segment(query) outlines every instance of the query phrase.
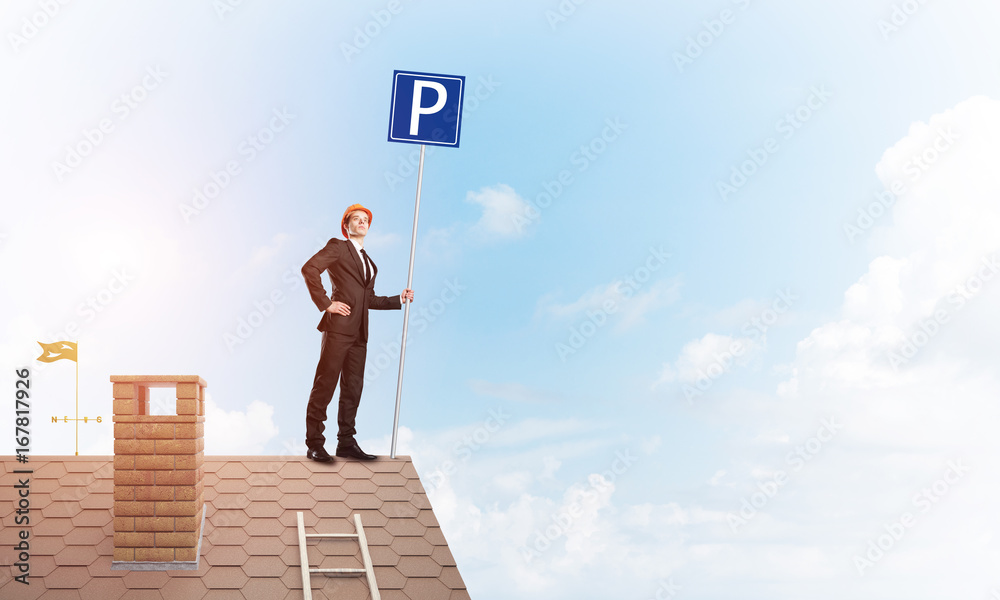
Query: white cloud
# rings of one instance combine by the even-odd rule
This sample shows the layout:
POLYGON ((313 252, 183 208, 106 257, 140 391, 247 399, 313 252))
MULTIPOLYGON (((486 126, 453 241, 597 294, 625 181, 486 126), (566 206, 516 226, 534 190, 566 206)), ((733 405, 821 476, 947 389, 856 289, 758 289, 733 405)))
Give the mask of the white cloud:
POLYGON ((586 291, 578 298, 568 303, 559 303, 553 294, 547 294, 539 299, 536 310, 536 318, 546 317, 558 320, 590 319, 601 324, 607 321, 615 321, 615 331, 623 331, 643 323, 646 316, 656 310, 674 303, 680 296, 681 281, 677 278, 671 278, 636 288, 629 288, 620 279, 607 284, 601 284, 586 291))
POLYGON ((206 397, 206 415, 205 426, 206 454, 227 455, 249 455, 262 454, 266 443, 278 434, 278 429, 273 420, 275 410, 273 406, 258 400, 253 401, 243 410, 226 411, 212 400, 210 392, 206 397))
MULTIPOLYGON (((658 378, 651 387, 655 389, 663 384, 677 382, 684 384, 696 384, 700 381, 713 381, 727 373, 735 366, 746 366, 759 357, 765 349, 763 343, 748 337, 737 337, 709 333, 700 338, 685 344, 674 363, 665 363, 658 378)), ((766 343, 766 338, 761 339, 766 343)))
MULTIPOLYGON (((756 429, 760 460, 750 460, 743 473, 773 469, 765 441, 780 441, 783 432, 800 430, 808 415, 837 415, 845 431, 788 486, 795 502, 773 501, 749 537, 763 534, 765 522, 769 538, 794 540, 794 533, 775 535, 811 518, 812 539, 802 549, 803 568, 821 574, 817 561, 830 558, 844 591, 860 580, 853 560, 906 511, 915 516, 915 523, 885 556, 868 569, 863 581, 893 583, 895 593, 923 594, 923 575, 949 581, 951 591, 989 584, 987 557, 998 555, 994 543, 981 535, 1000 526, 994 511, 980 500, 1000 493, 995 478, 981 476, 1000 469, 1000 447, 994 430, 1000 416, 1000 384, 996 376, 1000 315, 994 310, 1000 295, 1000 201, 1000 185, 995 166, 1000 160, 1000 102, 978 96, 912 127, 905 138, 885 152, 876 170, 885 186, 902 181, 907 189, 868 240, 873 254, 866 272, 845 291, 839 316, 816 327, 799 343, 786 380, 778 386, 778 397, 763 408, 726 404, 731 416, 756 429), (972 473, 954 483, 924 511, 914 498, 940 481, 950 461, 967 461, 972 473), (907 359, 895 365, 890 352, 907 359)), ((757 575, 788 572, 790 563, 766 565, 757 575)), ((730 545, 723 554, 738 562, 741 551, 730 545)))
POLYGON ((491 187, 483 187, 477 192, 467 192, 466 201, 479 205, 483 210, 483 214, 477 223, 472 227, 471 232, 473 236, 488 240, 517 238, 523 236, 526 232, 524 225, 519 223, 518 219, 524 219, 529 204, 512 188, 505 184, 499 184, 491 187))

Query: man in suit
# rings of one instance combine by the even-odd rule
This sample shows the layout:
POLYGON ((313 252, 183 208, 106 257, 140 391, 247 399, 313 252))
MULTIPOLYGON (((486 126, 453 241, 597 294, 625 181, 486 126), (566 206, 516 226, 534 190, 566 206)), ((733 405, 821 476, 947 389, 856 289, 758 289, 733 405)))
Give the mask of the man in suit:
POLYGON ((336 456, 370 460, 376 457, 362 451, 355 439, 355 420, 362 391, 368 333, 368 310, 400 309, 403 301, 413 301, 413 290, 407 289, 397 297, 375 296, 374 284, 378 269, 364 250, 364 240, 372 220, 372 211, 359 204, 347 207, 341 222, 345 240, 333 238, 303 266, 301 271, 312 299, 323 315, 317 328, 322 332, 321 353, 306 411, 306 432, 307 458, 322 462, 334 460, 324 448, 326 439, 324 434, 327 409, 339 380, 340 390, 336 456), (326 293, 320 276, 325 269, 333 287, 330 297, 326 293))

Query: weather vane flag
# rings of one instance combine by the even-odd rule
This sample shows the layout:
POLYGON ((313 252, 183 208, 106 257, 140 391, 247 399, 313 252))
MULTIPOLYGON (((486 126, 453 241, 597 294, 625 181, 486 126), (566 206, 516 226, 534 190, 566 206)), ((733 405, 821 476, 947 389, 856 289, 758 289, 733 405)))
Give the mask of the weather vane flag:
POLYGON ((41 362, 50 363, 63 359, 71 360, 77 363, 77 343, 65 341, 50 343, 37 342, 43 348, 43 354, 36 359, 41 362))

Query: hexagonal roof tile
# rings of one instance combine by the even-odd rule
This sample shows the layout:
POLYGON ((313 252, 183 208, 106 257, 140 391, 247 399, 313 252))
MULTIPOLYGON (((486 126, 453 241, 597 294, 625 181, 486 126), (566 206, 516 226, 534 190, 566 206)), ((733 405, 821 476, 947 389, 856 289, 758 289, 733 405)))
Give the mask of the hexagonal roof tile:
POLYGON ((251 487, 245 494, 247 498, 254 502, 269 501, 275 501, 281 497, 282 493, 277 487, 271 486, 258 486, 256 487, 251 487))
POLYGON ((83 586, 90 578, 88 570, 83 566, 59 566, 51 573, 46 577, 45 586, 49 589, 72 589, 76 590, 83 586))
POLYGON ((378 566, 396 566, 401 558, 387 546, 371 546, 369 551, 373 565, 378 566))
POLYGON ((258 501, 252 503, 243 511, 252 518, 276 518, 284 513, 285 509, 280 506, 277 502, 270 502, 258 501))
POLYGON ((166 583, 160 591, 165 598, 182 598, 185 600, 199 600, 204 597, 208 590, 207 586, 202 582, 201 578, 173 578, 166 583))
POLYGON ((279 556, 285 551, 288 545, 277 537, 261 535, 251 538, 244 547, 249 555, 253 558, 279 556))
POLYGON ((215 546, 203 556, 211 566, 241 566, 245 564, 249 558, 245 550, 240 546, 215 546))
POLYGON ((421 537, 396 537, 389 545, 395 552, 401 556, 429 556, 435 547, 421 537))
POLYGON ((285 494, 277 502, 280 506, 287 510, 307 510, 312 508, 316 504, 317 500, 308 494, 285 494))
POLYGON ((448 587, 452 589, 462 588, 466 587, 463 581, 456 566, 444 566, 439 577, 442 582, 448 587))
POLYGON ((161 589, 169 579, 169 575, 165 572, 161 571, 130 571, 121 578, 126 587, 133 589, 161 589))
POLYGON ((36 536, 54 535, 55 536, 63 536, 71 531, 74 527, 72 520, 68 517, 41 518, 32 528, 32 533, 36 536))
POLYGON ((249 581, 249 577, 245 574, 242 568, 238 566, 214 566, 210 568, 201 581, 210 589, 232 589, 236 590, 240 589, 249 581))
POLYGON ((392 519, 400 519, 415 520, 421 511, 409 501, 402 502, 400 501, 385 501, 380 508, 381 513, 392 519))
POLYGON ((395 566, 405 577, 438 577, 442 571, 442 566, 428 556, 401 556, 395 566))
POLYGON ((334 486, 338 487, 344 484, 344 477, 337 472, 325 471, 321 471, 313 474, 308 480, 316 487, 326 486, 334 486))
POLYGON ((82 545, 95 546, 101 542, 106 536, 102 527, 77 527, 63 537, 67 545, 82 545))
POLYGON ((241 493, 218 493, 212 501, 213 506, 219 509, 245 509, 252 503, 251 499, 241 493))
POLYGON ((227 479, 223 478, 214 488, 219 494, 245 494, 251 487, 249 483, 244 479, 227 479))
POLYGON ((340 488, 350 494, 374 494, 378 488, 375 484, 368 480, 356 479, 347 479, 340 488))
MULTIPOLYGON (((114 546, 114 473, 112 457, 32 457, 36 474, 32 481, 32 506, 40 516, 33 522, 32 573, 43 586, 33 586, 26 598, 80 598, 84 600, 105 600, 185 597, 194 600, 266 598, 301 598, 301 579, 295 514, 302 511, 307 533, 353 532, 353 513, 361 516, 384 600, 413 600, 425 597, 467 599, 468 593, 409 457, 379 457, 373 461, 339 460, 331 464, 318 464, 301 457, 226 457, 206 458, 203 488, 207 514, 202 542, 202 559, 196 571, 110 571, 114 546)), ((360 566, 360 552, 355 539, 309 539, 308 553, 312 567, 360 566)), ((332 578, 315 575, 312 582, 315 592, 362 600, 369 598, 365 578, 332 578)), ((10 514, 15 499, 0 485, 0 513, 10 514)), ((1 586, 0 597, 7 597, 6 586, 1 586)))
POLYGON ((321 503, 340 503, 344 501, 348 494, 342 487, 337 487, 330 486, 326 487, 316 487, 310 495, 316 499, 321 503))
POLYGON ((376 473, 399 473, 405 464, 410 463, 409 457, 403 456, 398 456, 395 460, 391 459, 386 456, 381 456, 374 460, 365 462, 370 470, 376 473))
POLYGON ((342 502, 321 502, 312 508, 312 513, 316 516, 322 519, 326 519, 347 518, 352 514, 352 509, 342 502))
POLYGON ((401 589, 406 581, 406 579, 395 567, 383 566, 378 567, 374 567, 375 574, 380 590, 401 589))
POLYGON ((372 470, 367 467, 367 461, 363 462, 355 460, 349 460, 348 462, 344 462, 339 472, 342 477, 346 479, 357 479, 370 480, 373 474, 372 470))
POLYGON ((216 471, 216 473, 220 479, 236 479, 245 480, 250 476, 251 472, 241 462, 228 462, 216 471))
POLYGON ((456 563, 452 554, 447 546, 437 546, 430 552, 430 556, 440 565, 450 567, 456 567, 456 563))
MULTIPOLYGON (((120 577, 93 577, 79 589, 81 600, 105 600, 121 598, 129 591, 120 577)), ((194 600, 199 600, 200 596, 189 596, 194 600)), ((166 585, 170 585, 169 581, 166 585)))
POLYGON ((250 518, 243 509, 216 509, 209 514, 212 519, 212 524, 217 527, 243 527, 249 522, 250 518))
POLYGON ((380 487, 405 487, 408 480, 395 472, 390 473, 382 472, 375 472, 372 476, 371 481, 376 485, 380 487))
POLYGON ((261 574, 254 574, 251 579, 242 589, 244 598, 264 599, 275 598, 280 598, 287 593, 288 589, 280 578, 276 577, 265 577, 261 574))
POLYGON ((288 567, 279 561, 274 560, 272 556, 263 555, 261 556, 251 556, 242 566, 245 573, 251 578, 258 577, 271 577, 278 578, 282 575, 288 567))
POLYGON ((432 510, 424 509, 419 511, 418 515, 416 516, 416 520, 427 527, 438 527, 440 526, 432 510))
POLYGON ((270 537, 275 536, 279 536, 287 529, 278 520, 271 518, 258 518, 253 520, 244 527, 246 531, 255 537, 261 537, 265 536, 270 537))
POLYGON ((215 546, 241 546, 245 544, 249 541, 250 537, 243 527, 215 527, 211 532, 207 534, 207 539, 215 546))
POLYGON ((408 577, 402 591, 411 598, 442 598, 450 592, 451 590, 440 581, 436 575, 427 577, 408 577))
POLYGON ((112 510, 106 509, 86 509, 82 510, 72 517, 72 521, 75 527, 102 527, 110 521, 112 516, 112 510))
POLYGON ((427 528, 412 518, 391 518, 388 522, 385 528, 392 536, 423 536, 426 532, 427 528))
POLYGON ((290 494, 294 493, 303 494, 310 494, 313 490, 315 486, 309 479, 291 479, 282 481, 277 487, 283 494, 290 494))
POLYGON ((72 517, 78 514, 83 510, 78 501, 51 501, 40 510, 45 518, 57 517, 72 517))
POLYGON ((382 506, 383 502, 373 494, 349 494, 343 503, 352 509, 378 509, 382 506))
MULTIPOLYGON (((408 501, 413 494, 401 486, 399 487, 383 487, 379 486, 375 493, 377 497, 385 501, 408 501)), ((372 482, 375 486, 379 484, 372 482)))
POLYGON ((278 470, 277 474, 283 479, 306 479, 310 477, 313 472, 301 462, 288 462, 278 470))

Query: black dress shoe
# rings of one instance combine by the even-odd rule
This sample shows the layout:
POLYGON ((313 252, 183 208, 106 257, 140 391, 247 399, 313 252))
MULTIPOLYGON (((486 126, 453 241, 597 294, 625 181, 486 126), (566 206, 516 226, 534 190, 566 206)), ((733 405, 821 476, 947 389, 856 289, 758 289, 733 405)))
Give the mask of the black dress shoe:
POLYGON ((324 448, 320 448, 318 449, 309 449, 306 454, 306 457, 312 460, 320 462, 332 462, 333 458, 324 448))
POLYGON ((373 460, 377 458, 375 455, 367 454, 358 446, 357 442, 352 440, 350 443, 343 445, 338 445, 336 452, 336 456, 340 457, 353 458, 363 460, 373 460))

